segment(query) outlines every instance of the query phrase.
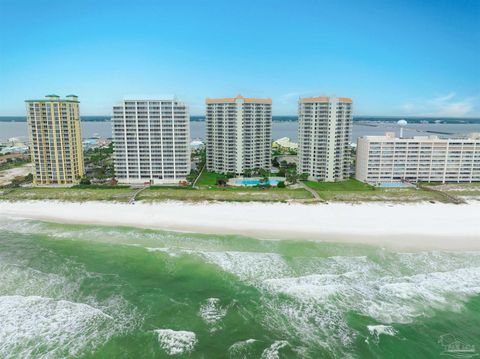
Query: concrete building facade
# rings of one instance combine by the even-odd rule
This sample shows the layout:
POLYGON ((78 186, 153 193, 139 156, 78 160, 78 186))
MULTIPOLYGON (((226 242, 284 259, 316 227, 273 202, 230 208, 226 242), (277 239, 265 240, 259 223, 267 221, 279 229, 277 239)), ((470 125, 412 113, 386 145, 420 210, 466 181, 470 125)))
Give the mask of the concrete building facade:
POLYGON ((441 139, 436 136, 416 136, 412 138, 396 138, 394 133, 388 133, 384 136, 365 136, 358 139, 356 162, 356 178, 361 181, 376 184, 392 183, 405 181, 414 182, 468 183, 480 181, 480 134, 473 134, 466 138, 457 138, 441 139))
POLYGON ((28 130, 31 157, 33 166, 33 184, 38 185, 71 184, 77 184, 84 173, 84 165, 78 96, 70 95, 63 99, 56 95, 47 95, 45 99, 39 100, 26 100, 26 106, 28 130))
POLYGON ((268 99, 245 98, 240 95, 234 98, 206 99, 206 136, 207 170, 213 172, 243 174, 247 170, 260 169, 271 170, 271 137, 272 115, 272 101, 268 99))
POLYGON ((320 97, 299 99, 299 117, 298 140, 299 147, 298 152, 299 160, 297 172, 301 174, 306 173, 310 180, 333 182, 348 179, 351 161, 351 150, 350 145, 352 129, 352 100, 348 98, 320 97))
POLYGON ((113 107, 113 115, 112 119, 114 150, 115 172, 119 182, 136 184, 148 182, 152 184, 177 183, 185 180, 190 171, 190 136, 189 115, 187 105, 174 99, 158 100, 137 100, 124 100, 120 105, 113 107))

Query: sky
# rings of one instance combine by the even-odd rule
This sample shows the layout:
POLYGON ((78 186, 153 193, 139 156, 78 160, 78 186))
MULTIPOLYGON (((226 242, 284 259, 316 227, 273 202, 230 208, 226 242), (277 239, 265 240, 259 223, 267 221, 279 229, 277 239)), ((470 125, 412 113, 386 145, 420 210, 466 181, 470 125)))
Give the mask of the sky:
POLYGON ((206 97, 231 97, 241 94, 246 97, 273 98, 273 115, 295 115, 299 97, 325 95, 353 98, 355 115, 480 117, 480 0, 385 0, 379 1, 357 0, 328 1, 292 0, 245 0, 241 1, 187 0, 139 0, 131 1, 87 0, 67 1, 48 0, 0 0, 0 116, 25 115, 24 99, 41 98, 52 92, 63 97, 71 93, 79 95, 81 115, 110 115, 113 105, 127 97, 177 98, 188 103, 191 115, 203 115, 206 97))

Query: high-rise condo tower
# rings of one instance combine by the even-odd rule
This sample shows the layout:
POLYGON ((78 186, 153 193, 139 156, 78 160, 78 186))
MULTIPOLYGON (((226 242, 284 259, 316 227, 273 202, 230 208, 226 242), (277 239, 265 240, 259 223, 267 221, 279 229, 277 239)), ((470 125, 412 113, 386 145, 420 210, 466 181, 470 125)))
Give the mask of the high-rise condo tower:
POLYGON ((213 172, 243 174, 246 170, 261 169, 270 170, 271 164, 271 137, 272 115, 272 99, 245 98, 240 95, 234 98, 206 99, 206 130, 207 170, 213 172))
POLYGON ((348 98, 317 97, 299 99, 299 125, 298 132, 299 150, 298 155, 299 159, 297 173, 306 173, 311 180, 325 181, 329 182, 345 180, 349 177, 351 154, 350 144, 352 127, 352 100, 348 98))
POLYGON ((143 100, 132 100, 123 100, 120 105, 113 107, 113 135, 115 168, 117 179, 124 183, 143 183, 148 182, 152 184, 175 183, 185 180, 190 171, 190 134, 188 109, 185 103, 173 99, 143 100))
POLYGON ((37 185, 64 184, 76 184, 84 174, 83 152, 78 97, 74 95, 70 95, 63 99, 56 95, 47 95, 45 99, 39 100, 26 100, 26 108, 31 157, 33 165, 33 183, 37 185))

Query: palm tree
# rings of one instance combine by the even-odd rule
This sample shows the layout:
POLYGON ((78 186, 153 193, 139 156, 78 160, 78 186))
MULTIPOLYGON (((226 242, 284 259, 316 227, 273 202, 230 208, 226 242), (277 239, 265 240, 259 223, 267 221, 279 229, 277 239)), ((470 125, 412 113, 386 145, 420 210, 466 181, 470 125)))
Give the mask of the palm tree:
POLYGON ((289 183, 293 184, 297 182, 298 178, 298 175, 295 170, 291 170, 286 172, 286 179, 289 183))
POLYGON ((267 170, 263 169, 259 169, 259 175, 260 175, 262 179, 261 178, 261 182, 266 183, 270 182, 269 181, 269 172, 267 170))

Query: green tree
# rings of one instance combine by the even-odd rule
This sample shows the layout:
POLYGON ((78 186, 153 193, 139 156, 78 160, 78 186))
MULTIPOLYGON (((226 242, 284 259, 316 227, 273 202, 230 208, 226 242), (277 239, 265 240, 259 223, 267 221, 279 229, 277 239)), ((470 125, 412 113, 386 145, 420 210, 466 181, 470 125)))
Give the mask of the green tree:
POLYGON ((278 161, 277 157, 274 157, 272 160, 272 166, 276 167, 276 168, 280 167, 280 163, 278 161))
POLYGON ((199 150, 199 154, 201 161, 201 162, 203 165, 206 161, 206 148, 204 147, 199 150))
POLYGON ((25 182, 32 182, 33 180, 33 175, 34 174, 30 173, 26 176, 25 177, 25 182))
POLYGON ((227 179, 223 177, 218 177, 216 180, 216 185, 220 187, 226 187, 227 183, 227 179))
POLYGON ((261 178, 261 182, 266 183, 270 182, 269 181, 269 172, 267 170, 263 169, 259 169, 259 174, 261 178))
POLYGON ((300 181, 304 181, 308 180, 308 173, 303 173, 298 176, 298 177, 300 181))
POLYGON ((190 182, 193 182, 197 177, 199 173, 197 170, 191 170, 191 172, 187 175, 186 179, 190 182))
POLYGON ((91 180, 87 177, 85 176, 81 178, 80 181, 80 185, 91 185, 91 180))
POLYGON ((289 171, 287 172, 286 173, 286 180, 290 183, 295 184, 293 183, 297 183, 298 179, 298 173, 297 175, 296 171, 289 171))

